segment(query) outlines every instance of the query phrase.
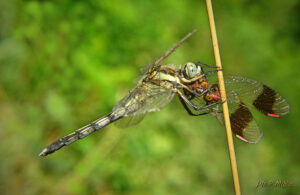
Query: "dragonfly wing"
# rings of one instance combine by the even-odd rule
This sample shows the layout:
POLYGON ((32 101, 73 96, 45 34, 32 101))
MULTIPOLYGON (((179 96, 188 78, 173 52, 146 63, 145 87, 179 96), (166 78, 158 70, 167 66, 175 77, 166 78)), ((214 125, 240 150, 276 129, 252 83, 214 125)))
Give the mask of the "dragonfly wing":
MULTIPOLYGON (((235 96, 235 98, 230 100, 228 100, 228 104, 230 115, 230 119, 232 132, 236 135, 236 137, 245 142, 250 143, 256 143, 261 139, 262 135, 263 135, 253 117, 248 107, 240 100, 238 96, 235 96)), ((221 111, 221 106, 219 105, 214 108, 215 110, 214 114, 222 124, 224 124, 224 120, 223 115, 220 111, 221 111)))
POLYGON ((124 118, 121 119, 114 124, 118 127, 123 128, 129 127, 135 125, 141 121, 142 121, 146 114, 146 113, 151 112, 157 111, 166 105, 173 99, 174 95, 172 91, 165 89, 159 87, 151 84, 144 84, 146 83, 140 85, 133 90, 129 92, 129 94, 122 99, 119 103, 114 106, 113 111, 124 108, 125 110, 124 118))
POLYGON ((142 121, 146 115, 147 114, 140 114, 142 115, 128 116, 123 118, 119 120, 114 123, 118 128, 127 128, 135 125, 142 121))
MULTIPOLYGON (((194 104, 196 106, 200 108, 202 108, 207 105, 206 101, 202 98, 204 97, 195 97, 191 99, 190 98, 190 102, 194 104)), ((218 105, 215 105, 215 106, 208 108, 203 109, 199 112, 204 112, 209 113, 216 109, 217 109, 218 105)))
POLYGON ((185 41, 192 35, 197 31, 195 30, 192 31, 185 36, 179 41, 166 51, 153 62, 149 64, 142 68, 141 69, 141 73, 144 74, 149 70, 158 65, 171 54, 185 41))
POLYGON ((253 107, 260 112, 268 116, 274 117, 278 117, 286 115, 289 111, 289 105, 286 100, 275 91, 274 90, 258 81, 253 80, 245 77, 237 76, 226 76, 225 79, 225 83, 227 94, 228 99, 233 98, 238 95, 242 102, 244 102, 248 107, 253 107))
POLYGON ((161 108, 168 104, 173 98, 174 97, 174 93, 172 91, 150 83, 142 83, 141 85, 137 86, 134 90, 130 91, 128 95, 123 98, 113 109, 113 111, 118 109, 119 108, 125 108, 125 112, 124 117, 130 116, 141 115, 151 112, 157 111, 161 108))

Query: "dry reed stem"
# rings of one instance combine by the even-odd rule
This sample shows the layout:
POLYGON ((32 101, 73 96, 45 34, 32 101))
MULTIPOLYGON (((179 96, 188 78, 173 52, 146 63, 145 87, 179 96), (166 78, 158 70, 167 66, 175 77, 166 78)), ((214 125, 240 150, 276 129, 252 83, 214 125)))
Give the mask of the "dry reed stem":
MULTIPOLYGON (((218 71, 217 74, 218 75, 219 87, 222 101, 224 102, 222 105, 224 117, 228 146, 230 159, 233 178, 235 194, 240 195, 240 188, 236 160, 233 141, 231 129, 230 119, 229 114, 228 105, 226 101, 226 94, 224 82, 223 73, 222 71, 218 71)), ((206 0, 206 4, 208 15, 210 27, 212 41, 215 59, 216 65, 218 69, 222 69, 221 61, 220 56, 217 37, 212 6, 211 0, 206 0)))

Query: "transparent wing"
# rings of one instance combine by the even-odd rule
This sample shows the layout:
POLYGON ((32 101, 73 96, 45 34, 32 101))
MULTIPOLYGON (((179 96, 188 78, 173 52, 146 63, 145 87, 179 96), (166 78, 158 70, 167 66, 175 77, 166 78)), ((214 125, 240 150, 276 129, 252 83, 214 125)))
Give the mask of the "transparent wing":
POLYGON ((125 108, 125 112, 124 116, 133 116, 146 114, 147 112, 151 112, 158 111, 172 100, 174 96, 174 93, 170 90, 163 88, 160 86, 150 83, 143 83, 139 85, 134 89, 135 90, 130 91, 128 95, 123 98, 119 103, 114 106, 113 111, 118 109, 121 108, 125 108))
POLYGON ((179 41, 166 51, 159 57, 153 62, 149 64, 142 68, 141 69, 141 73, 144 74, 149 70, 158 65, 166 58, 171 54, 185 41, 193 34, 197 31, 195 30, 192 31, 185 36, 179 41))
MULTIPOLYGON (((194 105, 200 108, 201 107, 203 107, 207 105, 205 99, 204 101, 203 97, 194 97, 194 98, 190 100, 194 105)), ((212 108, 208 108, 200 111, 203 112, 211 112, 213 108, 214 110, 215 108, 215 106, 212 108)))
POLYGON ((119 120, 114 123, 118 128, 127 128, 135 125, 142 121, 146 115, 147 114, 143 114, 139 115, 133 116, 128 116, 123 118, 119 120))
MULTIPOLYGON (((228 100, 228 104, 230 115, 230 119, 232 131, 236 136, 238 138, 245 142, 252 143, 256 143, 261 139, 262 135, 263 135, 253 117, 253 116, 247 106, 242 102, 240 100, 238 96, 235 96, 235 97, 228 100)), ((222 107, 221 105, 217 105, 214 109, 214 114, 222 124, 224 124, 223 113, 221 113, 222 107)))
POLYGON ((243 103, 244 102, 248 107, 253 107, 260 112, 268 116, 274 117, 278 117, 286 115, 289 111, 289 105, 286 100, 275 91, 274 90, 258 81, 253 80, 245 77, 237 76, 226 76, 225 79, 225 84, 228 98, 234 98, 237 94, 243 103))
MULTIPOLYGON (((231 126, 233 134, 238 138, 245 142, 252 143, 256 143, 261 139, 262 135, 250 111, 246 105, 242 102, 240 100, 238 96, 234 94, 234 98, 232 97, 228 100, 228 104, 230 116, 231 126)), ((223 124, 225 123, 224 122, 222 110, 222 104, 218 104, 204 110, 202 110, 202 112, 209 113, 217 117, 218 120, 223 124)), ((192 103, 198 107, 202 107, 206 105, 206 103, 203 99, 202 97, 192 98, 192 103)))
MULTIPOLYGON (((289 105, 285 99, 279 94, 276 91, 260 82, 255 80, 240 76, 224 76, 226 91, 227 99, 233 101, 236 95, 239 97, 242 102, 250 108, 253 108, 267 116, 274 117, 279 117, 288 114, 289 110, 289 105)), ((209 79, 210 83, 218 83, 216 75, 209 75, 209 79)))
MULTIPOLYGON (((285 115, 289 112, 289 106, 285 99, 272 89, 258 81, 253 80, 245 77, 237 76, 225 76, 225 83, 227 96, 227 100, 230 113, 230 118, 232 130, 237 137, 243 141, 250 143, 257 143, 261 138, 263 134, 260 131, 249 109, 250 108, 254 108, 260 112, 268 116, 275 117, 279 117, 285 115)), ((222 124, 223 122, 222 105, 217 105, 212 108, 212 114, 216 116, 222 124)), ((196 105, 201 106, 205 105, 205 101, 200 98, 195 98, 192 102, 196 105)), ((217 79, 215 75, 209 75, 208 78, 211 84, 217 83, 217 79)))

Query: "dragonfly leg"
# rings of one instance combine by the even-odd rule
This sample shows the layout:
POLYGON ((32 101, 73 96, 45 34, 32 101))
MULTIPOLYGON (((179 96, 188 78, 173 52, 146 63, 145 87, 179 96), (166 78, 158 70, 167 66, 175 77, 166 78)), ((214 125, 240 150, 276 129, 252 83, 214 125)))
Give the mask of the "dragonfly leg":
POLYGON ((217 69, 219 70, 209 71, 204 73, 204 75, 214 74, 215 73, 219 71, 222 71, 222 69, 217 69))
POLYGON ((201 75, 195 77, 191 79, 187 79, 183 76, 181 74, 180 80, 184 83, 192 83, 200 79, 205 77, 206 75, 205 74, 201 74, 201 75))
POLYGON ((192 112, 190 108, 189 108, 184 100, 179 96, 178 95, 179 99, 187 112, 188 112, 189 115, 194 116, 198 116, 208 114, 211 112, 194 113, 192 112))
POLYGON ((181 87, 185 89, 196 97, 200 97, 204 95, 208 92, 210 88, 205 89, 204 91, 200 93, 200 94, 191 89, 185 85, 181 83, 178 83, 181 87))
POLYGON ((187 97, 178 90, 175 90, 176 93, 190 106, 195 110, 198 111, 206 109, 214 106, 218 104, 222 104, 224 102, 217 102, 210 104, 200 107, 195 106, 187 97))
POLYGON ((203 68, 214 68, 218 70, 216 71, 219 71, 223 69, 218 69, 218 67, 216 66, 206 64, 199 61, 198 61, 194 64, 199 65, 203 68))
POLYGON ((217 70, 215 71, 211 71, 205 72, 205 75, 214 73, 218 71, 222 71, 222 69, 220 69, 216 66, 210 65, 208 65, 199 61, 198 61, 194 64, 202 66, 200 67, 202 68, 214 68, 217 70))
POLYGON ((217 66, 209 65, 199 61, 198 61, 194 64, 196 65, 200 65, 201 67, 208 68, 217 68, 217 66))

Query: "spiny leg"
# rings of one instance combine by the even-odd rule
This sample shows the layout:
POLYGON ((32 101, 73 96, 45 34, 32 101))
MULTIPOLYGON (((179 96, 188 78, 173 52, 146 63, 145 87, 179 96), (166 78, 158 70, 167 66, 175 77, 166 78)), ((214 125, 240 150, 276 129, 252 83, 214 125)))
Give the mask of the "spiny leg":
POLYGON ((210 87, 201 92, 200 94, 195 91, 191 89, 185 85, 181 83, 177 83, 184 89, 185 89, 196 97, 200 97, 204 95, 209 91, 210 87))
POLYGON ((206 109, 214 106, 218 104, 222 104, 224 102, 217 102, 203 106, 204 107, 198 107, 193 104, 187 97, 178 90, 174 91, 190 106, 195 110, 198 111, 206 109))
POLYGON ((209 73, 207 74, 215 73, 217 71, 222 71, 222 69, 220 69, 216 66, 210 65, 208 65, 199 61, 198 61, 194 64, 199 65, 203 68, 213 68, 217 70, 215 71, 213 71, 205 72, 205 74, 209 73))
POLYGON ((184 100, 185 99, 183 99, 179 96, 178 95, 179 99, 187 112, 188 112, 189 115, 193 116, 197 116, 209 114, 210 112, 195 113, 192 112, 184 100))
POLYGON ((202 67, 207 68, 219 68, 216 66, 210 65, 203 63, 199 61, 198 61, 194 64, 199 65, 202 67))

